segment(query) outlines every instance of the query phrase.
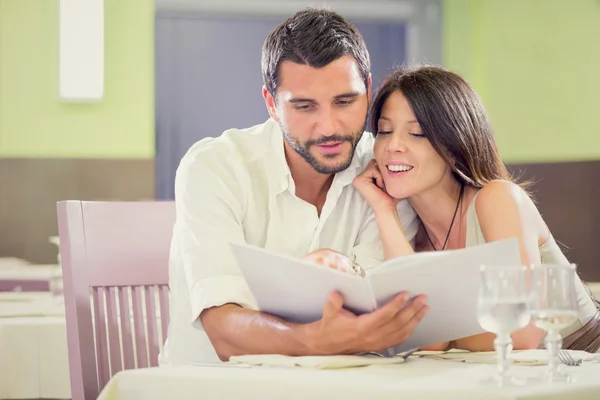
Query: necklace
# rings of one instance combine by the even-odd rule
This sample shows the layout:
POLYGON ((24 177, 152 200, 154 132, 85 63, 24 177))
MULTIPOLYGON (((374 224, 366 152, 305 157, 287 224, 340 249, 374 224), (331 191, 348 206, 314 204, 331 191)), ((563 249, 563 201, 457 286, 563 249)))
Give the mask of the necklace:
MULTIPOLYGON (((448 231, 442 248, 442 252, 445 248, 447 244, 457 213, 462 200, 464 189, 464 183, 461 183, 461 187, 459 197, 455 211, 448 231)), ((423 228, 427 238, 429 242, 434 250, 435 251, 437 251, 429 235, 428 236, 427 228, 423 224, 423 228)))

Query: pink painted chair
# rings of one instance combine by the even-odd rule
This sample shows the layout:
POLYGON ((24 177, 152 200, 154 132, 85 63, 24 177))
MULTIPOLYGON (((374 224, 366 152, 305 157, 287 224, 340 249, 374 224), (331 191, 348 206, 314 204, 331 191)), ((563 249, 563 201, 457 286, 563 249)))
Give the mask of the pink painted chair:
POLYGON ((159 349, 166 336, 168 321, 168 256, 175 216, 174 202, 98 202, 64 201, 57 204, 61 256, 63 273, 72 400, 95 399, 111 377, 120 370, 156 366, 159 349), (156 317, 159 308, 160 318, 156 317))

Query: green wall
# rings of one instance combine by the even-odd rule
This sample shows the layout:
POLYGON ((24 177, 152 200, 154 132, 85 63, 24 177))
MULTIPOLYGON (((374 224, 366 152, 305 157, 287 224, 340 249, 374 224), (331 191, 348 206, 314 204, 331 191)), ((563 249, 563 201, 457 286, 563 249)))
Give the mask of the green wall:
POLYGON ((483 100, 491 117, 502 156, 507 162, 530 162, 596 160, 600 159, 600 0, 444 0, 444 62, 446 66, 468 78, 483 100))
POLYGON ((80 104, 64 103, 59 100, 58 0, 0 0, 0 157, 82 157, 105 158, 152 158, 154 154, 154 0, 105 0, 105 77, 104 98, 98 103, 80 104))
MULTIPOLYGON (((464 75, 481 95, 492 119, 503 158, 510 162, 558 161, 600 159, 600 36, 600 2, 595 0, 444 0, 444 60, 446 66, 464 75)), ((105 0, 105 96, 101 102, 89 104, 62 103, 58 96, 58 0, 0 0, 0 157, 72 157, 149 158, 154 156, 154 6, 152 0, 105 0)))

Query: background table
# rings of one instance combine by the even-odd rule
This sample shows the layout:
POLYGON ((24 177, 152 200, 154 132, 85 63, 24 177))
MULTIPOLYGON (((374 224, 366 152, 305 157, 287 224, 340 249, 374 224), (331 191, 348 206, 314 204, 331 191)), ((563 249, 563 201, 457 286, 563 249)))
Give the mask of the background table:
POLYGON ((60 265, 55 264, 30 264, 22 260, 6 258, 0 258, 0 292, 11 291, 48 291, 50 288, 49 281, 61 275, 60 265))
POLYGON ((66 321, 64 315, 64 306, 49 293, 22 292, 14 293, 0 293, 0 399, 31 399, 35 398, 64 399, 70 398, 70 393, 66 329, 66 321))

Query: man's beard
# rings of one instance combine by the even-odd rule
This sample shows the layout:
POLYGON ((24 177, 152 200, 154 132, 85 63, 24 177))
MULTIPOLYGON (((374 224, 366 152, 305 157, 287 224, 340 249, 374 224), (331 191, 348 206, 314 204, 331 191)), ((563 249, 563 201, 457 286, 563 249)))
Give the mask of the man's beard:
MULTIPOLYGON (((303 143, 291 135, 289 131, 280 123, 284 138, 291 148, 295 151, 320 174, 332 174, 340 172, 348 168, 351 163, 357 146, 366 127, 366 122, 361 131, 348 135, 342 135, 336 134, 316 140, 309 140, 303 143), (347 142, 351 144, 351 149, 346 159, 335 165, 328 165, 321 162, 309 152, 312 146, 338 142, 341 143, 347 142)), ((341 155, 339 154, 324 154, 323 157, 332 159, 341 155)))

